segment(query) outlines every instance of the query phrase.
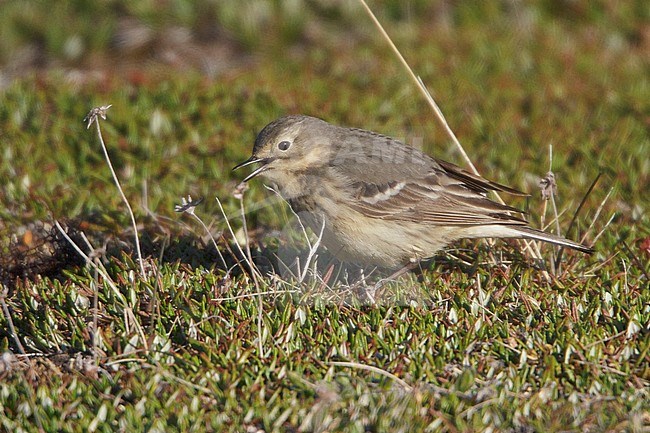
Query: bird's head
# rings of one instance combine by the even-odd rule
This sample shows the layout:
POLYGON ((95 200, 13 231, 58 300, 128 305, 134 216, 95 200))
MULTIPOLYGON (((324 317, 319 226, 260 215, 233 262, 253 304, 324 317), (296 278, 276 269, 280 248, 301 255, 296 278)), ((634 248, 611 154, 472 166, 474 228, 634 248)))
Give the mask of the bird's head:
POLYGON ((252 164, 261 164, 243 180, 245 182, 258 175, 280 184, 289 178, 304 175, 313 174, 329 163, 332 145, 332 137, 328 132, 333 126, 318 118, 300 115, 293 115, 280 118, 270 123, 260 131, 255 141, 251 158, 234 167, 233 170, 252 164))

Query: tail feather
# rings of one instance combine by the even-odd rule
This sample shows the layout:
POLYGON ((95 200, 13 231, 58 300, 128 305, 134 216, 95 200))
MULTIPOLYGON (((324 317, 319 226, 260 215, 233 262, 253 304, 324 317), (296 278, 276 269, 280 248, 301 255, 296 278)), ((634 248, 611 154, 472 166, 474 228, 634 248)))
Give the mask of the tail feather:
POLYGON ((570 248, 586 253, 593 253, 594 249, 592 248, 559 236, 539 230, 528 227, 516 227, 516 229, 521 235, 521 237, 531 239, 543 241, 570 248))

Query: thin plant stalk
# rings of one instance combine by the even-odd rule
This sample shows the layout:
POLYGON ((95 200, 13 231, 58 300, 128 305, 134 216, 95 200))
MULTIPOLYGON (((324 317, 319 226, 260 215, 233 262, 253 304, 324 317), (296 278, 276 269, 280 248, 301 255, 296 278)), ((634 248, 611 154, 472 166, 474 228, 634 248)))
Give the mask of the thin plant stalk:
MULTIPOLYGON (((553 190, 550 197, 555 219, 556 233, 558 236, 562 236, 559 221, 558 212, 555 200, 555 191, 553 190)), ((549 144, 549 172, 552 172, 553 152, 553 148, 552 144, 549 144)))
MULTIPOLYGON (((320 245, 324 232, 325 224, 325 220, 323 217, 321 228, 318 237, 314 243, 312 244, 306 229, 299 215, 295 212, 291 206, 288 207, 296 218, 304 236, 309 248, 309 253, 303 268, 301 269, 299 260, 297 264, 299 274, 298 279, 299 283, 303 282, 309 267, 320 245)), ((270 191, 280 198, 281 200, 286 202, 277 190, 264 184, 266 189, 270 191)))
POLYGON ((22 355, 26 355, 24 348, 16 332, 10 312, 8 307, 5 301, 6 296, 8 292, 8 288, 2 283, 2 291, 0 294, 0 304, 2 308, 2 311, 8 324, 10 333, 19 351, 22 355))
POLYGON ((373 372, 381 375, 391 379, 397 383, 409 392, 413 391, 413 387, 405 381, 397 376, 387 371, 382 369, 375 366, 354 362, 340 361, 332 361, 328 363, 333 366, 337 366, 344 367, 360 369, 373 372))
MULTIPOLYGON (((247 227, 247 222, 245 214, 246 214, 244 204, 244 193, 247 188, 242 188, 234 195, 238 198, 240 205, 240 209, 245 240, 245 247, 248 261, 252 269, 254 267, 250 246, 250 240, 247 227)), ((263 300, 262 296, 258 296, 258 315, 257 319, 258 341, 258 351, 261 358, 265 357, 263 349, 263 332, 262 328, 263 320, 263 300)), ((254 284, 257 292, 260 292, 259 282, 257 278, 257 272, 253 271, 252 274, 254 284)))
POLYGON ((97 365, 99 364, 99 360, 97 355, 98 351, 99 338, 98 319, 98 294, 99 288, 98 277, 98 273, 95 269, 95 275, 94 282, 95 286, 93 292, 93 356, 95 364, 97 365))
MULTIPOLYGON (((2 284, 2 289, 0 293, 0 303, 3 315, 8 324, 11 335, 21 355, 27 356, 24 348, 17 335, 9 309, 5 301, 6 296, 8 292, 6 285, 2 284)), ((24 377, 23 382, 27 389, 33 415, 40 432, 44 431, 38 411, 33 389, 31 385, 24 377)), ((22 375, 24 374, 21 370, 18 374, 22 375)), ((27 358, 30 363, 31 366, 31 360, 27 358)))
POLYGON ((127 208, 132 224, 134 231, 134 239, 142 278, 145 278, 146 274, 140 246, 138 229, 134 214, 129 202, 126 197, 120 184, 119 180, 113 167, 112 163, 102 136, 99 119, 98 117, 106 118, 105 111, 112 106, 110 105, 93 109, 87 117, 89 123, 88 127, 94 122, 96 125, 97 132, 105 158, 111 172, 115 185, 116 185, 121 197, 127 208))
POLYGON ((134 314, 132 309, 128 304, 127 300, 110 277, 97 263, 93 262, 89 256, 85 254, 77 244, 72 240, 59 223, 58 221, 55 221, 55 226, 66 240, 75 250, 79 255, 83 257, 87 264, 91 266, 95 271, 101 275, 112 290, 117 298, 121 301, 124 308, 123 312, 124 316, 125 329, 128 334, 130 331, 129 323, 132 322, 144 345, 146 350, 148 351, 148 346, 147 341, 141 326, 134 314))
POLYGON ((325 226, 325 220, 323 217, 321 228, 317 239, 313 245, 310 249, 303 269, 301 274, 299 277, 299 282, 303 283, 302 282, 306 276, 308 268, 309 268, 312 261, 319 247, 322 240, 323 235, 325 226))
POLYGON ((274 295, 286 293, 298 293, 300 290, 272 290, 274 291, 269 291, 253 293, 244 294, 231 297, 217 298, 212 301, 232 301, 242 299, 250 298, 259 296, 274 295))
MULTIPOLYGON (((229 274, 229 270, 226 262, 220 250, 214 237, 208 227, 203 221, 195 212, 196 207, 203 201, 203 197, 194 201, 189 194, 187 197, 182 197, 182 201, 180 205, 175 205, 175 211, 189 214, 198 221, 208 235, 221 261, 227 277, 229 274)), ((229 250, 236 261, 236 256, 235 256, 229 248, 229 250)))
MULTIPOLYGON (((93 359, 96 365, 100 364, 97 356, 98 338, 98 302, 99 280, 99 274, 96 269, 93 269, 94 274, 93 285, 94 283, 93 292, 93 331, 92 335, 93 351, 93 359)), ((93 252, 93 247, 89 240, 83 232, 81 232, 81 236, 89 250, 93 252)), ((97 257, 94 258, 97 260, 97 257)))
MULTIPOLYGON (((247 252, 246 255, 237 241, 236 242, 236 237, 226 213, 219 198, 215 197, 221 212, 224 217, 226 224, 231 235, 235 241, 234 243, 242 256, 248 263, 257 293, 260 293, 258 276, 262 277, 252 260, 252 256, 250 252, 250 248, 248 234, 246 227, 245 213, 242 203, 241 208, 245 236, 246 248, 247 252)), ((260 357, 264 358, 263 343, 262 319, 263 304, 262 297, 258 296, 258 318, 257 322, 258 334, 258 349, 260 357)), ((238 197, 243 204, 243 191, 241 194, 237 194, 238 197)), ((243 271, 244 270, 240 263, 238 262, 243 271)))
POLYGON ((460 143, 446 121, 441 111, 419 77, 417 77, 405 59, 402 55, 368 5, 365 0, 359 0, 368 14, 406 70, 413 81, 423 94, 434 112, 438 121, 443 128, 454 143, 468 165, 474 174, 478 175, 478 172, 460 143))
MULTIPOLYGON (((241 255, 248 262, 248 258, 238 242, 236 242, 236 236, 225 211, 219 198, 215 197, 221 212, 225 220, 226 224, 230 234, 235 241, 234 244, 236 245, 237 249, 241 255)), ((262 276, 252 262, 248 263, 251 273, 257 273, 259 277, 263 277, 262 276)), ((245 273, 246 270, 240 263, 240 267, 245 273)))
POLYGON ((217 243, 215 239, 210 231, 207 226, 200 217, 193 213, 190 214, 201 224, 201 225, 208 234, 217 253, 223 265, 225 271, 226 270, 227 272, 228 267, 226 263, 225 259, 222 254, 218 247, 217 243))
MULTIPOLYGON (((605 205, 613 192, 613 188, 611 188, 601 202, 599 206, 596 211, 591 223, 581 238, 581 242, 585 242, 586 235, 594 228, 595 222, 599 219, 600 215, 603 210, 605 205)), ((592 242, 595 243, 597 239, 603 233, 604 227, 592 242)), ((612 221, 611 217, 608 223, 612 221)))
MULTIPOLYGON (((595 188, 599 180, 602 175, 602 171, 596 177, 592 183, 583 197, 575 212, 569 225, 567 231, 567 236, 571 231, 571 230, 576 222, 579 214, 586 202, 588 197, 595 188)), ((556 264, 560 261, 562 257, 563 249, 560 249, 556 259, 556 264)), ((595 221, 595 219, 592 219, 592 226, 595 221)))
MULTIPOLYGON (((612 222, 616 216, 616 213, 612 213, 612 214, 601 230, 595 235, 593 239, 593 243, 595 244, 600 237, 601 237, 612 222)), ((642 271, 645 268, 641 267, 642 271)))
MULTIPOLYGON (((553 211, 556 229, 556 234, 561 237, 561 232, 556 202, 555 199, 556 190, 554 186, 555 185, 551 185, 550 192, 550 196, 551 206, 553 211)), ((551 249, 552 253, 550 259, 551 268, 551 272, 556 276, 561 270, 561 263, 554 260, 555 254, 555 249, 551 249)), ((553 148, 552 144, 549 144, 549 174, 553 173, 552 167, 553 161, 553 148)), ((544 211, 546 212, 546 199, 545 202, 545 207, 544 211)))
MULTIPOLYGON (((237 196, 240 206, 240 210, 242 221, 242 227, 244 234, 246 255, 249 262, 252 267, 253 263, 252 255, 250 247, 250 240, 248 231, 247 226, 247 221, 245 215, 246 214, 244 206, 243 195, 243 191, 242 194, 238 195, 237 196)), ((253 279, 257 290, 259 291, 259 282, 257 278, 256 272, 252 272, 253 279)))
POLYGON ((109 275, 96 264, 92 260, 89 256, 84 253, 76 243, 72 240, 59 223, 58 221, 55 221, 55 225, 61 234, 66 240, 85 261, 95 269, 102 276, 109 286, 113 291, 116 296, 125 307, 128 302, 124 296, 119 290, 109 275))

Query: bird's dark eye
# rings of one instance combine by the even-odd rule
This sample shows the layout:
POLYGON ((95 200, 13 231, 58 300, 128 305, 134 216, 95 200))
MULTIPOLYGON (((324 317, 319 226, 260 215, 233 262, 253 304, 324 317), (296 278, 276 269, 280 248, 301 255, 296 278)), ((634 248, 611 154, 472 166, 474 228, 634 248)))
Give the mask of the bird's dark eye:
POLYGON ((278 149, 282 151, 284 151, 288 150, 291 145, 292 144, 288 141, 282 141, 278 143, 278 149))

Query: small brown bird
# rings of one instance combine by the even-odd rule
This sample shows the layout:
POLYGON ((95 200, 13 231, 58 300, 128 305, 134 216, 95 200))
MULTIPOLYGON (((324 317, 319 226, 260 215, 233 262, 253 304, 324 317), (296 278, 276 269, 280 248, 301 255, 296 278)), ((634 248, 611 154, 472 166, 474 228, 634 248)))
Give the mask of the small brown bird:
POLYGON ((487 192, 492 190, 521 195, 525 194, 470 173, 453 164, 433 158, 395 139, 366 130, 336 126, 314 117, 296 115, 279 118, 263 128, 256 139, 251 157, 233 169, 257 163, 262 165, 245 178, 245 182, 260 174, 274 183, 280 194, 317 234, 323 229, 323 244, 340 260, 358 264, 397 268, 431 256, 449 243, 462 238, 526 238, 544 241, 586 252, 593 252, 590 248, 564 238, 531 228, 526 221, 512 214, 522 211, 487 199, 487 192))

